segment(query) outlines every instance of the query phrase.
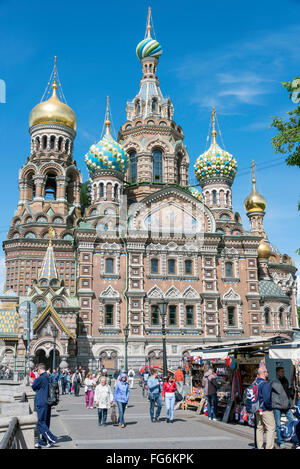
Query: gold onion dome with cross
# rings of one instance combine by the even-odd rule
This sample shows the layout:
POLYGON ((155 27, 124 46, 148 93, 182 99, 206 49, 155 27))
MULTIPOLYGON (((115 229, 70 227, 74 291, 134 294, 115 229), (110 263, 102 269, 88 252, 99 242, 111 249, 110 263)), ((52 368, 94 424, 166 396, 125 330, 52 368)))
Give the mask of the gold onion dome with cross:
POLYGON ((71 128, 75 131, 77 122, 76 116, 73 110, 66 104, 62 102, 59 98, 57 94, 57 90, 58 86, 56 80, 56 58, 55 56, 54 76, 52 86, 52 94, 50 98, 46 101, 42 101, 33 108, 30 114, 29 119, 29 126, 31 127, 38 124, 53 123, 64 125, 71 128))
POLYGON ((252 183, 252 191, 247 197, 244 202, 244 206, 246 211, 249 213, 256 211, 260 211, 261 212, 265 211, 266 207, 266 201, 264 197, 260 194, 258 192, 256 189, 256 182, 254 170, 255 166, 255 164, 253 160, 251 167, 253 172, 252 183))

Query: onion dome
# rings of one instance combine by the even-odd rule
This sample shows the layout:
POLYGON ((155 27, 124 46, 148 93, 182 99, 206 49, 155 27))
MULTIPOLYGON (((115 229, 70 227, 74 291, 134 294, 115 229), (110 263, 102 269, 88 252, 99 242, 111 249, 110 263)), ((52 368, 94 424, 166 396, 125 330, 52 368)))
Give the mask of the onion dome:
POLYGON ((264 241, 266 240, 262 239, 258 247, 258 258, 263 259, 267 259, 270 257, 271 253, 271 248, 269 244, 264 241))
POLYGON ((124 173, 126 172, 128 164, 128 156, 124 148, 117 142, 113 139, 110 133, 110 121, 108 117, 108 108, 107 111, 107 116, 105 121, 106 129, 106 134, 99 142, 94 144, 90 147, 89 151, 85 156, 85 161, 87 166, 90 173, 93 173, 98 170, 115 170, 124 173))
POLYGON ((75 131, 77 122, 75 113, 68 105, 60 101, 57 95, 57 85, 55 80, 52 85, 53 92, 51 97, 47 100, 41 102, 34 107, 31 112, 29 118, 29 126, 31 127, 38 124, 51 123, 55 123, 59 124, 64 125, 71 128, 75 131))
POLYGON ((202 200, 202 196, 200 192, 194 187, 190 186, 189 188, 188 186, 188 190, 191 194, 191 195, 200 201, 202 200))
POLYGON ((244 206, 247 212, 250 213, 255 211, 259 211, 261 212, 265 211, 266 205, 266 201, 264 197, 260 194, 257 192, 255 184, 256 182, 255 177, 253 177, 252 182, 253 185, 251 194, 246 198, 244 202, 244 206))
POLYGON ((194 166, 194 171, 197 178, 202 185, 209 181, 210 179, 221 178, 229 180, 232 183, 237 172, 237 161, 231 154, 221 148, 216 142, 216 137, 217 133, 215 129, 215 110, 213 107, 213 119, 212 142, 208 150, 206 151, 198 157, 194 166))
POLYGON ((163 51, 161 46, 158 41, 155 40, 151 38, 151 27, 150 23, 151 17, 151 9, 150 6, 148 11, 147 28, 147 37, 137 45, 136 52, 139 59, 141 60, 148 57, 154 57, 158 59, 161 55, 163 51))

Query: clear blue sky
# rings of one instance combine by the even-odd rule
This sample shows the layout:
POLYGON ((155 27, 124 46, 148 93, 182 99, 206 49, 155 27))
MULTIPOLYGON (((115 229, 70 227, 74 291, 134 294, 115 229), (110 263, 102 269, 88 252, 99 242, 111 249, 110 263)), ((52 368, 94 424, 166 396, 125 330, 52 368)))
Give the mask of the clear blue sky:
MULTIPOLYGON (((172 97, 175 109, 174 120, 182 126, 191 162, 191 181, 193 177, 192 167, 198 155, 205 150, 211 107, 215 105, 226 149, 237 158, 240 169, 233 187, 233 207, 241 213, 245 226, 249 227, 242 203, 251 187, 248 169, 253 158, 257 163, 258 190, 266 197, 268 205, 264 223, 270 239, 281 251, 293 256, 299 267, 299 259, 294 250, 300 246, 298 202, 300 169, 288 168, 283 162, 283 158, 275 155, 270 143, 274 131, 268 128, 273 115, 284 115, 293 106, 280 82, 293 79, 299 73, 300 1, 264 0, 245 3, 235 0, 207 2, 199 1, 153 0, 151 4, 156 35, 164 50, 159 64, 158 73, 163 94, 172 97), (275 165, 262 170, 265 163, 275 165)), ((58 70, 67 102, 76 112, 78 125, 74 156, 86 180, 87 174, 84 164, 84 156, 90 145, 99 138, 102 129, 107 94, 110 98, 114 125, 117 131, 126 118, 125 111, 126 101, 136 96, 142 68, 135 54, 136 44, 144 38, 149 1, 68 1, 47 3, 36 1, 25 2, 0 0, 0 79, 4 80, 7 88, 6 103, 0 105, 0 148, 2 171, 0 208, 1 212, 0 234, 2 242, 5 237, 18 200, 17 182, 19 169, 29 154, 28 116, 32 107, 40 101, 52 70, 54 54, 58 56, 58 70)), ((0 261, 3 269, 3 252, 0 261)))

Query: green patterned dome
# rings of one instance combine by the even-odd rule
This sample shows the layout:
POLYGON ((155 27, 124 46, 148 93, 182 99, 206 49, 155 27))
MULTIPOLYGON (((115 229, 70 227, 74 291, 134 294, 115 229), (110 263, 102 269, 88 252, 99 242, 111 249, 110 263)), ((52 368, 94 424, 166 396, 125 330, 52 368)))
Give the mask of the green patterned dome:
POLYGON ((213 142, 208 150, 198 157, 194 166, 194 171, 196 176, 200 183, 204 183, 210 179, 219 178, 225 178, 233 181, 237 172, 237 161, 231 154, 220 148, 216 142, 213 142))

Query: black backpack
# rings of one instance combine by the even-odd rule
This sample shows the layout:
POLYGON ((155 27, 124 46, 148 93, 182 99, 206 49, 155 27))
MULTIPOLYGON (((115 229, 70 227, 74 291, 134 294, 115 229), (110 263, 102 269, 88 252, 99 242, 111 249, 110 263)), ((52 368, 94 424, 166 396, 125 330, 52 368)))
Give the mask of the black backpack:
POLYGON ((47 402, 49 406, 56 406, 59 402, 59 390, 58 383, 53 381, 49 383, 48 392, 48 398, 47 402))

